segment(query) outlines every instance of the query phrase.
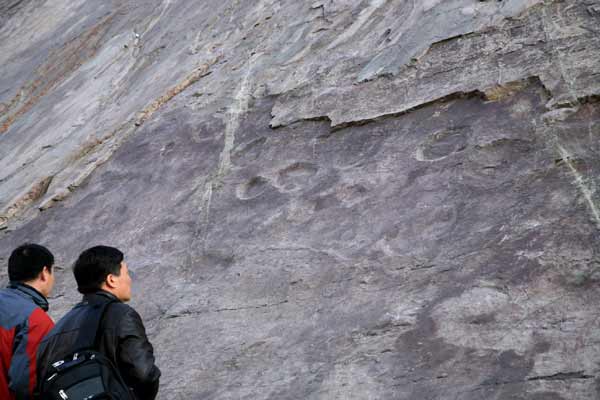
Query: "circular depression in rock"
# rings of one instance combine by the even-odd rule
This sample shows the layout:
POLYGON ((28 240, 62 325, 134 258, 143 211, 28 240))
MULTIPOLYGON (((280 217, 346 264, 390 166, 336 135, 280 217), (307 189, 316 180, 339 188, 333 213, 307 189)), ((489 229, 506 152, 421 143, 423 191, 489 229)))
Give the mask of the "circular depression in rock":
POLYGON ((237 187, 236 194, 239 199, 243 200, 247 200, 255 198, 259 196, 267 190, 270 185, 268 180, 265 177, 257 176, 252 178, 247 182, 241 184, 237 187))
POLYGON ((312 177, 316 175, 319 169, 318 165, 306 162, 296 162, 279 171, 277 183, 286 190, 296 190, 306 186, 310 183, 312 177))
POLYGON ((417 148, 417 159, 420 161, 435 161, 443 159, 450 155, 461 151, 465 149, 467 145, 467 138, 465 132, 450 130, 444 130, 431 135, 417 148))

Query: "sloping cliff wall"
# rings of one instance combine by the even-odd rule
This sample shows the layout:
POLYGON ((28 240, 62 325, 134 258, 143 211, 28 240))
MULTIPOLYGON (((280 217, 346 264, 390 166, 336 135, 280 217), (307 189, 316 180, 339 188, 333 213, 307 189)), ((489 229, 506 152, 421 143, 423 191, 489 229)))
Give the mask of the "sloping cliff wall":
POLYGON ((143 315, 163 373, 160 399, 593 399, 600 394, 599 250, 600 206, 600 1, 464 0, 184 1, 0 0, 0 261, 4 265, 12 248, 24 241, 42 242, 57 255, 57 287, 50 304, 57 319, 78 300, 69 266, 80 251, 94 244, 111 244, 124 250, 135 280, 133 304, 143 315))

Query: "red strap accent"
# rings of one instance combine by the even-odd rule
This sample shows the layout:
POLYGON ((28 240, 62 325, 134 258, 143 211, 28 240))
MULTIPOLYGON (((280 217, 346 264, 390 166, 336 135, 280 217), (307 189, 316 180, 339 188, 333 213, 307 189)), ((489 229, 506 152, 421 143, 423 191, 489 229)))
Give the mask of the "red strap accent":
POLYGON ((13 400, 15 396, 10 391, 8 385, 8 373, 12 358, 12 349, 15 332, 14 326, 11 330, 7 330, 0 328, 0 399, 6 399, 13 400))
POLYGON ((26 348, 26 352, 29 359, 29 364, 30 368, 29 375, 29 387, 30 393, 32 396, 36 386, 36 375, 37 371, 36 366, 36 360, 37 350, 41 341, 52 328, 54 324, 50 317, 40 308, 36 308, 31 314, 29 320, 28 342, 26 348))

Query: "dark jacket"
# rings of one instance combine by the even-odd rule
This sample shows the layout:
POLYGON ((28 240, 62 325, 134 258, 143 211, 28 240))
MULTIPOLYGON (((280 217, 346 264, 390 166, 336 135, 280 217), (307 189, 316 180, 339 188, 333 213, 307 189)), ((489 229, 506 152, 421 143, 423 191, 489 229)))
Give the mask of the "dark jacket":
POLYGON ((74 345, 83 321, 89 310, 89 304, 114 300, 118 301, 109 305, 99 328, 98 350, 108 357, 114 364, 127 384, 133 391, 139 400, 153 400, 156 396, 159 384, 160 370, 156 367, 153 352, 153 348, 147 338, 142 320, 138 313, 131 307, 124 303, 120 302, 112 294, 102 291, 96 293, 85 295, 82 302, 77 305, 61 319, 42 342, 38 352, 39 378, 45 377, 48 367, 54 362, 64 358, 74 351, 74 345))
POLYGON ((46 313, 48 309, 48 303, 45 297, 35 289, 27 285, 19 283, 15 283, 0 292, 0 399, 13 400, 20 400, 31 399, 36 383, 36 351, 41 340, 52 328, 54 324, 51 319, 46 313))

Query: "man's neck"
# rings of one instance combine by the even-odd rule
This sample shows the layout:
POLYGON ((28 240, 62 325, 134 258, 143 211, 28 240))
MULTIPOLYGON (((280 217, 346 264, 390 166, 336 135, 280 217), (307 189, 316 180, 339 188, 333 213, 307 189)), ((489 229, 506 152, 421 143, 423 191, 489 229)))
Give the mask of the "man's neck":
POLYGON ((106 285, 103 285, 100 289, 100 290, 110 294, 116 298, 120 301, 122 301, 119 297, 117 292, 106 285))
POLYGON ((37 281, 30 281, 21 283, 23 284, 30 287, 34 289, 39 293, 46 298, 48 294, 44 292, 44 289, 42 285, 39 281, 35 280, 37 281))
POLYGON ((48 302, 46 296, 40 291, 35 287, 26 282, 13 282, 9 285, 25 295, 30 298, 40 307, 45 311, 49 310, 48 309, 48 302))

